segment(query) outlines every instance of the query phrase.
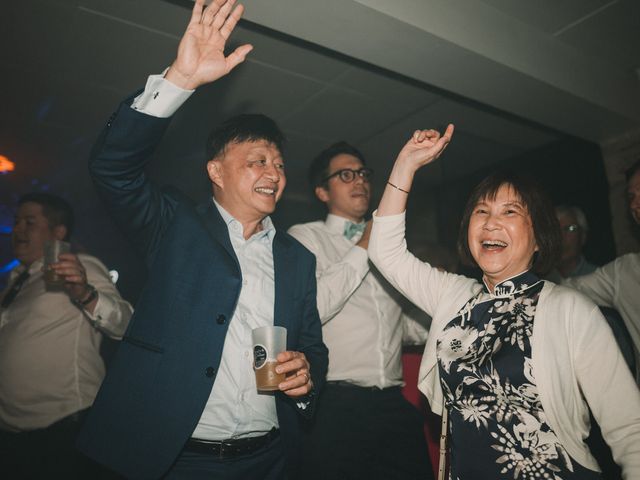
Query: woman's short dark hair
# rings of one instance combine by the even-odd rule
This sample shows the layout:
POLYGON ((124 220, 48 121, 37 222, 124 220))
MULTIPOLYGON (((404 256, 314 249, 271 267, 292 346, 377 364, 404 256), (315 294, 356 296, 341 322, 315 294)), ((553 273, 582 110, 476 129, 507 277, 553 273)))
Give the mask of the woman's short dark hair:
POLYGON ((331 160, 335 157, 341 154, 351 155, 360 160, 363 166, 366 165, 366 160, 360 151, 345 141, 340 141, 331 145, 319 153, 314 159, 309 167, 308 180, 313 193, 316 187, 322 186, 326 187, 327 183, 326 179, 330 174, 329 170, 331 160))
POLYGON ((213 130, 208 137, 206 151, 208 161, 217 157, 224 152, 225 147, 231 143, 238 143, 248 141, 257 141, 264 140, 274 145, 282 154, 284 145, 286 141, 285 136, 279 128, 274 120, 262 114, 242 114, 229 118, 213 130))
POLYGON ((68 240, 72 232, 75 221, 73 209, 69 203, 61 197, 49 193, 39 192, 23 194, 18 201, 18 206, 30 202, 38 204, 42 207, 43 216, 47 219, 50 229, 62 224, 66 228, 66 235, 64 240, 68 240))
POLYGON ((476 205, 483 199, 495 199, 499 189, 504 185, 510 186, 519 198, 529 213, 538 250, 534 255, 532 269, 539 274, 544 274, 550 271, 555 265, 559 257, 561 249, 561 231, 550 198, 538 183, 530 177, 505 170, 501 170, 490 175, 480 182, 472 191, 465 207, 458 236, 458 249, 460 257, 464 263, 474 266, 478 266, 471 253, 468 242, 468 230, 471 216, 476 205))

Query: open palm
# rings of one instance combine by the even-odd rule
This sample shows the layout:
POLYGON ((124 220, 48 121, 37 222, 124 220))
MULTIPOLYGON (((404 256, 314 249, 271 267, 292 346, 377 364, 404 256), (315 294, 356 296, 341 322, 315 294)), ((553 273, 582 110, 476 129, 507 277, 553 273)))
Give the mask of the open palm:
POLYGON ((253 47, 247 44, 241 46, 226 57, 224 53, 225 45, 241 16, 243 12, 243 6, 239 5, 234 9, 235 0, 214 0, 208 7, 204 7, 205 0, 196 0, 189 23, 179 45, 177 57, 167 73, 166 78, 173 83, 185 89, 194 89, 201 85, 212 82, 228 73, 243 60, 253 47))

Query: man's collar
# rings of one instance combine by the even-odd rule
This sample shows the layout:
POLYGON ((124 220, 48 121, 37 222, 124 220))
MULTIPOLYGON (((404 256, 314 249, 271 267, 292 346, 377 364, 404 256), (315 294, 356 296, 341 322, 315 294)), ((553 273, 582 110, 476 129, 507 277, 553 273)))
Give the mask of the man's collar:
MULTIPOLYGON (((234 230, 232 225, 236 224, 240 227, 239 230, 242 234, 243 227, 241 223, 216 201, 215 197, 211 197, 222 218, 230 232, 234 230)), ((252 237, 257 235, 259 237, 265 235, 267 235, 271 241, 276 233, 274 224, 269 216, 265 216, 262 220, 260 224, 262 228, 260 231, 255 233, 252 237)))
MULTIPOLYGON (((340 216, 333 214, 329 213, 326 218, 325 223, 327 229, 333 233, 340 234, 338 235, 343 235, 345 223, 350 221, 350 220, 340 216)), ((364 223, 364 219, 360 222, 357 223, 361 224, 364 223)))

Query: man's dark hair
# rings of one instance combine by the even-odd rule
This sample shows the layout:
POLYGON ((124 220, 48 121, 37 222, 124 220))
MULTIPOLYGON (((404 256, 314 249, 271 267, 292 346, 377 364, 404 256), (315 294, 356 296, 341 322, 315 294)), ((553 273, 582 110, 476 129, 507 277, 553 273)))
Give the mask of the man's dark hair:
POLYGON ((561 230, 550 199, 546 193, 535 180, 529 177, 505 170, 494 173, 487 177, 474 188, 466 205, 460 227, 458 239, 458 248, 460 256, 463 262, 476 266, 468 244, 468 230, 471 216, 478 202, 485 199, 494 200, 501 186, 506 185, 510 186, 516 194, 530 215, 534 235, 539 249, 534 255, 532 269, 539 274, 544 274, 551 270, 556 263, 561 251, 561 230))
POLYGON ((640 171, 640 159, 638 159, 635 163, 630 166, 625 172, 625 179, 627 183, 631 178, 633 176, 638 172, 640 171))
POLYGON ((314 159, 309 167, 308 180, 313 193, 316 187, 320 186, 327 187, 326 179, 330 174, 329 169, 331 160, 338 155, 343 154, 351 155, 357 158, 361 161, 363 166, 366 165, 366 160, 360 151, 351 145, 344 141, 340 141, 331 145, 319 153, 314 159))
POLYGON ((208 137, 206 148, 207 160, 213 159, 224 153, 225 147, 231 143, 238 143, 248 141, 252 142, 262 140, 272 143, 282 153, 286 140, 284 135, 277 125, 274 120, 262 114, 242 114, 229 118, 213 130, 208 137))
POLYGON ((66 235, 64 240, 68 241, 73 229, 75 221, 73 210, 70 204, 61 197, 53 194, 38 192, 33 192, 21 196, 18 201, 18 207, 29 202, 40 204, 43 214, 47 220, 51 229, 61 224, 66 227, 66 235))

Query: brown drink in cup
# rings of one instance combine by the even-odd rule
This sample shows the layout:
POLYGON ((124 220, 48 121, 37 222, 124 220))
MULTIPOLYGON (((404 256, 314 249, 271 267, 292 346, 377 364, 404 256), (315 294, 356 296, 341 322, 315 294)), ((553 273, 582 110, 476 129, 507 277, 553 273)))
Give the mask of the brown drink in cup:
POLYGON ((286 350, 286 331, 285 327, 271 326, 254 329, 252 332, 254 361, 254 368, 256 379, 256 386, 258 391, 273 391, 278 390, 278 385, 287 378, 284 373, 280 374, 276 373, 275 369, 278 364, 276 358, 279 353, 286 350))

